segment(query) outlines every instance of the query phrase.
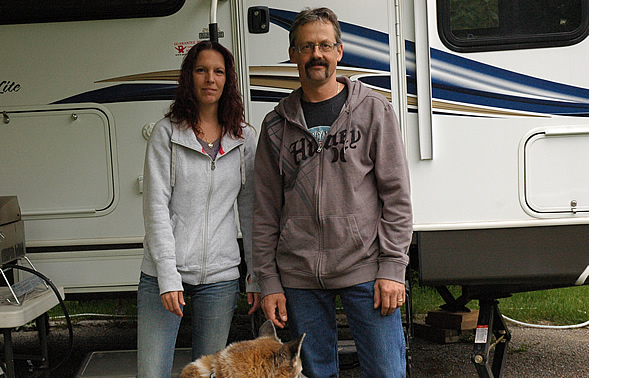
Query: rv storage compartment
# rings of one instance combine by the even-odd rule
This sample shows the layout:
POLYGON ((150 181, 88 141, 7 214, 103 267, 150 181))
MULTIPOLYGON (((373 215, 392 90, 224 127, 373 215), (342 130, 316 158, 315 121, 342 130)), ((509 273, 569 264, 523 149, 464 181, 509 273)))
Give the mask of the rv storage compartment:
POLYGON ((589 225, 565 225, 559 226, 437 231, 420 233, 419 250, 420 267, 422 284, 433 286, 446 285, 524 285, 536 290, 574 285, 576 281, 589 265, 589 225))

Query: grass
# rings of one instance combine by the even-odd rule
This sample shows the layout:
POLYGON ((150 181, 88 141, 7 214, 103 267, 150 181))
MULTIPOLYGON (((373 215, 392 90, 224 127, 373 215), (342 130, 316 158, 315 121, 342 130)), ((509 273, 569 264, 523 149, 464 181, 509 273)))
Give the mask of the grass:
MULTIPOLYGON (((522 322, 535 324, 564 325, 580 324, 589 320, 589 286, 578 286, 574 287, 519 293, 515 293, 511 297, 499 299, 499 308, 504 315, 515 320, 522 322)), ((413 287, 413 312, 415 316, 420 316, 431 310, 438 309, 444 302, 433 287, 413 287)), ((455 297, 460 296, 461 290, 458 286, 448 287, 455 297)), ((471 301, 467 307, 471 309, 479 309, 478 301, 471 301)))
POLYGON ((580 324, 589 320, 589 286, 573 287, 533 292, 518 293, 509 298, 505 298, 501 303, 501 310, 504 315, 516 320, 523 321, 531 323, 561 325, 580 324))
MULTIPOLYGON (((589 320, 589 286, 584 286, 521 293, 517 293, 508 298, 499 299, 501 312, 508 317, 522 322, 535 324, 564 325, 579 324, 589 320)), ((77 316, 81 314, 101 314, 108 315, 101 318, 116 322, 122 319, 134 318, 136 314, 136 302, 135 298, 81 301, 64 301, 66 306, 73 319, 82 319, 87 318, 96 319, 100 317, 91 315, 77 316)), ((413 286, 413 310, 414 316, 419 317, 431 310, 437 310, 444 302, 434 288, 422 286, 413 286)), ((246 313, 248 308, 246 297, 242 294, 236 313, 246 313)), ((50 317, 63 317, 63 313, 59 305, 50 311, 50 317)), ((458 286, 448 287, 456 298, 461 294, 461 290, 458 286)), ((478 309, 478 301, 471 301, 467 307, 473 309, 478 309)))

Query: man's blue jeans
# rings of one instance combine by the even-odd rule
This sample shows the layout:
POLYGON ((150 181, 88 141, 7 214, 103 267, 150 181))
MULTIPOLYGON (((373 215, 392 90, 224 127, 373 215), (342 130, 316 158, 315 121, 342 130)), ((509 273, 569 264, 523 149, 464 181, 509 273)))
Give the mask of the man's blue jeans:
POLYGON ((284 288, 287 301, 288 322, 293 338, 306 332, 301 353, 303 363, 304 375, 311 377, 338 377, 339 366, 337 346, 336 295, 339 295, 346 314, 351 332, 356 345, 363 377, 383 378, 388 377, 404 378, 406 366, 405 353, 405 343, 400 312, 399 308, 390 316, 382 316, 379 308, 374 310, 374 281, 338 290, 313 290, 284 288))
MULTIPOLYGON (((181 318, 170 312, 162 305, 157 278, 142 273, 138 289, 138 376, 154 378, 161 377, 170 377, 172 368, 175 346, 181 318)), ((203 285, 190 285, 184 284, 184 290, 187 306, 191 306, 192 320, 192 361, 204 355, 214 354, 226 346, 233 314, 237 304, 239 293, 239 287, 238 280, 203 285)))

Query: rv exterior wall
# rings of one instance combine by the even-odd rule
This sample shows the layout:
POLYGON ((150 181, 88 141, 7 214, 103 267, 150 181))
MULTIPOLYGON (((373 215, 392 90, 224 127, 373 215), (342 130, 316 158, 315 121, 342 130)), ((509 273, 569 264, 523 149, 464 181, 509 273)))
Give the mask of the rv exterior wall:
MULTIPOLYGON (((588 30, 576 29, 575 38, 560 46, 537 44, 468 50, 469 41, 455 47, 444 36, 444 6, 456 6, 457 1, 353 1, 322 1, 337 13, 342 25, 344 56, 337 72, 368 84, 396 104, 405 136, 412 182, 413 212, 422 279, 428 284, 469 284, 541 281, 568 283, 588 266, 589 178, 588 165, 588 30)), ((0 157, 0 195, 17 195, 23 211, 27 254, 35 266, 69 294, 134 290, 137 286, 144 234, 141 205, 143 164, 149 125, 160 119, 169 108, 183 54, 208 33, 210 2, 173 0, 165 14, 121 19, 18 23, 0 24, 0 45, 11 54, 0 54, 0 157)), ((269 32, 255 35, 247 31, 248 7, 261 5, 254 0, 217 2, 220 42, 235 52, 249 122, 258 129, 263 117, 283 97, 299 86, 296 67, 288 62, 288 24, 309 2, 286 0, 271 2, 269 32)), ((575 12, 558 20, 566 25, 575 12)), ((584 7, 585 0, 566 0, 584 7)))

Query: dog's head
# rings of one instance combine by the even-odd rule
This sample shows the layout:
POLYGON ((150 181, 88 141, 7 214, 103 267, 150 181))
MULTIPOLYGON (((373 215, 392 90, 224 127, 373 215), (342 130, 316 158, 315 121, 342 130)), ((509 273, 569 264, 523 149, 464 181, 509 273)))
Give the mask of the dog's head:
POLYGON ((277 336, 274 324, 271 320, 267 320, 261 327, 259 331, 259 337, 254 342, 263 338, 272 339, 281 344, 279 348, 273 352, 273 356, 267 355, 267 365, 271 367, 274 373, 267 377, 291 378, 304 377, 301 373, 302 369, 302 365, 300 355, 302 344, 306 334, 302 334, 299 338, 293 340, 285 344, 281 343, 277 336))
POLYGON ((214 355, 202 357, 186 366, 182 372, 180 378, 214 377, 219 378, 232 377, 255 378, 294 378, 305 377, 301 374, 302 368, 300 353, 305 334, 300 337, 285 344, 278 338, 273 323, 268 319, 260 328, 258 337, 254 340, 242 341, 234 343, 214 355))

